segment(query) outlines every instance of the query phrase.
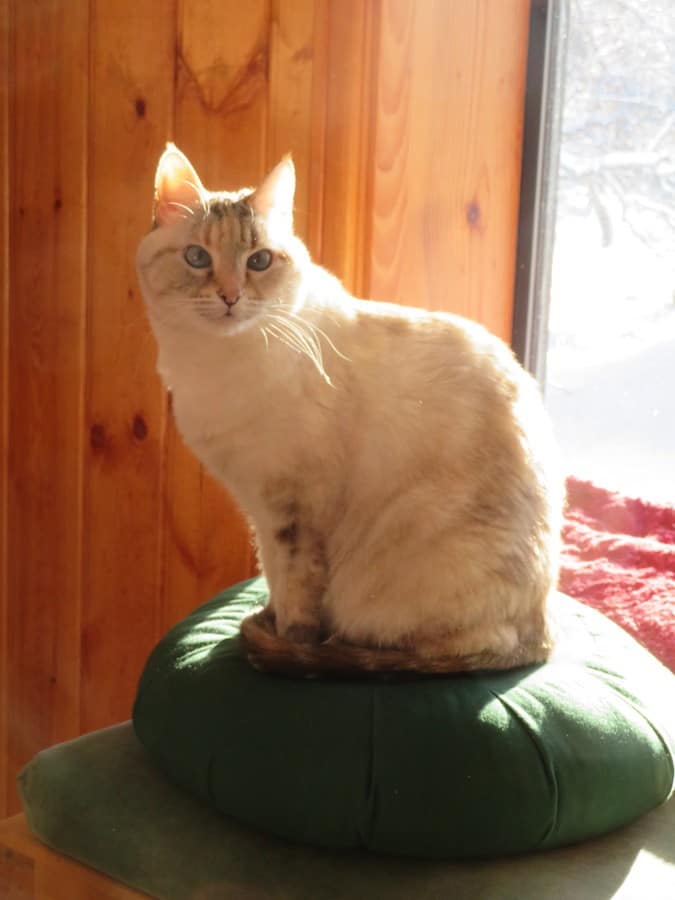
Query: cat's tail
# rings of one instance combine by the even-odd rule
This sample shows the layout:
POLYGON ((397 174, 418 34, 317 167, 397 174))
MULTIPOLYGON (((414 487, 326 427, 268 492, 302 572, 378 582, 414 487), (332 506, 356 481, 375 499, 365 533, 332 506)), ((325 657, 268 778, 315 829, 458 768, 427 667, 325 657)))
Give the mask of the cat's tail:
POLYGON ((392 676, 409 674, 434 675, 482 670, 506 670, 544 662, 552 651, 552 642, 546 637, 534 644, 520 645, 511 653, 503 654, 487 651, 466 655, 454 655, 447 653, 423 654, 407 648, 364 647, 351 644, 332 638, 317 644, 297 643, 276 634, 272 618, 264 608, 242 620, 240 634, 248 660, 254 668, 273 674, 307 678, 361 678, 365 676, 392 676))

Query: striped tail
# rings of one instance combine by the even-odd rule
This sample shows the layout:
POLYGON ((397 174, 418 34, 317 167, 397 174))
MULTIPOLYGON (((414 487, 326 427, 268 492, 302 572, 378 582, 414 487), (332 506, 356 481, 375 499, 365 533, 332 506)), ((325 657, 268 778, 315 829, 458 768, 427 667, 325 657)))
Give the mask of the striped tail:
POLYGON ((317 644, 296 643, 276 634, 272 615, 264 608, 241 621, 240 635, 248 661, 254 668, 267 673, 291 677, 312 678, 353 679, 367 677, 394 677, 398 675, 438 675, 483 670, 506 670, 544 662, 551 652, 551 642, 547 640, 528 645, 521 645, 512 653, 502 655, 488 650, 465 656, 448 653, 424 654, 412 648, 366 647, 350 644, 333 637, 317 644))

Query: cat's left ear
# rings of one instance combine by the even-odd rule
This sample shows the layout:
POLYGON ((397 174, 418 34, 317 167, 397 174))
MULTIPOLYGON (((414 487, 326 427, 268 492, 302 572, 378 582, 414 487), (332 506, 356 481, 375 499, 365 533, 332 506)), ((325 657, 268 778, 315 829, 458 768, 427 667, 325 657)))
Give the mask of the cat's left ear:
POLYGON ((271 214, 283 216, 290 228, 292 226, 293 206, 296 182, 294 165, 290 155, 286 155, 268 175, 247 201, 255 211, 264 218, 271 214))
POLYGON ((203 206, 205 191, 195 170, 185 155, 173 143, 168 143, 159 161, 155 177, 155 191, 153 217, 155 226, 169 225, 190 217, 203 206))

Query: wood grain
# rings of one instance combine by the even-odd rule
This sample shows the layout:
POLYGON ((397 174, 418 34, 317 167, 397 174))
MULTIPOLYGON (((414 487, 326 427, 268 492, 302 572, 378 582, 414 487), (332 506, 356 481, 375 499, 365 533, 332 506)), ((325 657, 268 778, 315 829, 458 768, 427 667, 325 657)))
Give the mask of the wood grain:
POLYGON ((155 370, 155 347, 137 290, 134 259, 138 242, 151 223, 149 208, 142 201, 144 187, 152 182, 155 162, 172 116, 174 16, 160 15, 154 0, 124 0, 113 5, 99 0, 92 5, 91 124, 89 151, 89 283, 84 520, 82 647, 82 728, 87 731, 129 717, 141 666, 159 634, 159 593, 162 546, 161 442, 165 427, 165 405, 155 370))
POLYGON ((9 371, 9 325, 8 320, 9 298, 9 85, 11 66, 9 48, 9 0, 0 0, 0 819, 7 814, 8 777, 7 710, 8 669, 7 622, 8 608, 7 577, 7 545, 9 420, 8 413, 9 371))
POLYGON ((172 423, 167 432, 167 459, 164 579, 164 595, 162 603, 162 629, 166 630, 218 591, 248 576, 252 571, 252 553, 248 528, 232 499, 204 470, 183 442, 172 423))
POLYGON ((52 850, 38 841, 30 832, 22 814, 0 822, 0 900, 77 900, 139 900, 147 896, 107 877, 99 872, 52 850))
POLYGON ((510 337, 514 275, 529 12, 529 0, 439 0, 415 4, 407 0, 383 0, 374 163, 371 293, 377 297, 430 308, 453 310, 479 320, 506 339, 510 337))
POLYGON ((206 186, 212 189, 233 189, 254 183, 264 169, 267 140, 267 72, 269 64, 269 44, 270 6, 268 0, 249 0, 243 15, 240 0, 202 0, 198 3, 182 0, 179 7, 178 56, 175 132, 177 140, 197 168, 206 186))
POLYGON ((380 9, 380 0, 363 3, 359 0, 326 0, 319 6, 316 39, 324 60, 323 70, 318 76, 314 109, 316 121, 314 140, 316 147, 317 162, 312 173, 312 198, 319 208, 312 231, 314 236, 318 227, 321 236, 316 240, 319 261, 340 278, 349 290, 362 295, 367 291, 369 263, 367 247, 369 236, 372 169, 371 154, 374 123, 374 101, 378 74, 375 68, 380 9))
MULTIPOLYGON (((183 1, 178 8, 178 35, 177 82, 173 139, 192 161, 205 185, 211 189, 234 189, 257 182, 265 170, 267 135, 267 76, 269 52, 270 5, 260 0, 247 5, 247 15, 241 15, 241 6, 232 0, 205 0, 198 5, 183 1), (228 34, 226 42, 218 36, 228 34)), ((167 628, 219 590, 251 574, 253 564, 248 527, 229 495, 212 479, 186 447, 171 420, 167 432, 165 545, 162 610, 162 625, 167 628)))
POLYGON ((36 895, 35 861, 24 852, 26 848, 22 846, 20 851, 13 843, 14 832, 19 827, 13 823, 22 816, 15 819, 0 823, 0 900, 33 900, 36 895))
POLYGON ((265 168, 270 169, 289 151, 293 156, 297 182, 294 215, 295 230, 304 241, 309 240, 310 186, 310 172, 312 156, 312 122, 309 113, 312 107, 313 88, 316 64, 313 43, 315 20, 315 0, 277 0, 272 5, 269 39, 270 56, 269 68, 267 144, 265 156, 265 168))
POLYGON ((223 0, 120 0, 0 0, 0 508, 0 811, 16 810, 16 770, 40 747, 128 717, 142 662, 160 633, 214 593, 251 573, 254 563, 247 526, 230 498, 203 470, 175 432, 168 399, 154 372, 156 352, 136 285, 133 256, 149 224, 154 167, 166 140, 175 140, 192 159, 209 188, 233 188, 256 183, 284 152, 293 151, 297 170, 296 225, 314 255, 359 294, 463 311, 508 337, 511 314, 529 0, 223 0))
POLYGON ((88 8, 87 0, 59 0, 48 5, 38 2, 13 3, 12 16, 13 71, 11 172, 12 194, 10 249, 12 267, 9 312, 9 387, 7 408, 12 431, 9 449, 8 534, 7 684, 8 700, 8 808, 18 808, 13 780, 16 770, 41 748, 79 733, 80 656, 79 647, 81 528, 83 354, 85 334, 85 173, 87 110, 88 8))

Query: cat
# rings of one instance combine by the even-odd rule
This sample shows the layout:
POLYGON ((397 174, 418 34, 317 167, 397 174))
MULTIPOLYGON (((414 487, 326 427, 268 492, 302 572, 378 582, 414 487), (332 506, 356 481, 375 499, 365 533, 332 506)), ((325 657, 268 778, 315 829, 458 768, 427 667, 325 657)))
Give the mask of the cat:
POLYGON ((419 671, 434 672, 511 668, 545 660, 553 647, 548 608, 556 583, 563 491, 551 428, 536 385, 503 342, 476 323, 456 315, 352 298, 335 277, 314 263, 293 229, 295 174, 291 157, 284 158, 255 189, 221 192, 206 191, 187 157, 169 143, 157 167, 152 229, 141 241, 137 257, 138 278, 158 348, 158 372, 172 393, 174 415, 181 434, 203 464, 224 484, 252 521, 261 566, 270 587, 269 605, 241 625, 248 658, 260 668, 281 672, 419 671))

